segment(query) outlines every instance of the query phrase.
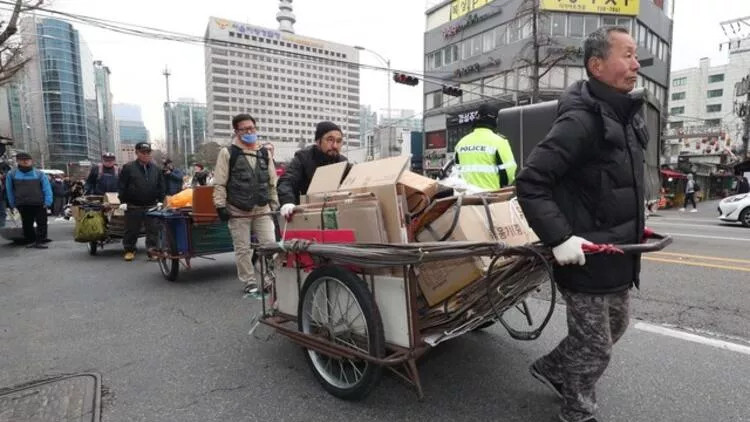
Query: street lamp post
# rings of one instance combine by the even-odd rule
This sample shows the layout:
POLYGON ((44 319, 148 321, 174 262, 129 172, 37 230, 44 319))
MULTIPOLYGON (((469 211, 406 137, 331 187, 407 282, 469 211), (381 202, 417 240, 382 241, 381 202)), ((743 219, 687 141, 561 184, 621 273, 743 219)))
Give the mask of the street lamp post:
MULTIPOLYGON (((387 111, 388 119, 391 120, 391 61, 380 54, 372 50, 366 48, 362 46, 354 46, 355 49, 369 52, 375 56, 384 63, 386 64, 387 68, 387 111)), ((373 140, 374 142, 374 135, 373 140)))

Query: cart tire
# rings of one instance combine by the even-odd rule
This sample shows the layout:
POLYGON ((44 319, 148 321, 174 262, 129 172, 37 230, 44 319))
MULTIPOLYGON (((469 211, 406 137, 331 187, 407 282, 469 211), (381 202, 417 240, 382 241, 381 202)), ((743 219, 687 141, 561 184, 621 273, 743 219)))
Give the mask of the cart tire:
POLYGON ((98 247, 98 242, 94 242, 88 242, 87 246, 89 254, 92 256, 93 256, 97 255, 98 247))
POLYGON ((159 258, 159 266, 162 273, 165 279, 173 282, 177 280, 179 273, 179 259, 159 258))
MULTIPOLYGON (((354 274, 340 267, 331 265, 315 269, 306 279, 301 294, 298 309, 298 320, 300 332, 314 335, 313 330, 323 330, 327 340, 343 345, 352 346, 374 357, 382 358, 385 354, 385 342, 382 321, 373 297, 366 284, 354 274), (322 301, 325 306, 328 317, 322 315, 323 311, 318 304, 322 301), (331 298, 335 294, 333 304, 331 298)), ((356 359, 335 359, 311 349, 304 349, 304 355, 316 378, 329 393, 344 400, 359 400, 365 398, 378 383, 382 375, 382 366, 356 359)))

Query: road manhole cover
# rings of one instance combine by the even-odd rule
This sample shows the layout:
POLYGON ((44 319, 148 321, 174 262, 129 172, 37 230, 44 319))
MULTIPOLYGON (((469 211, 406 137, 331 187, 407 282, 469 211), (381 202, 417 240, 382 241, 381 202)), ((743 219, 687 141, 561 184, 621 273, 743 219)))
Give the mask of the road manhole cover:
POLYGON ((56 422, 60 421, 73 422, 98 422, 100 418, 101 387, 99 374, 76 374, 35 382, 4 390, 0 390, 0 422, 56 422))

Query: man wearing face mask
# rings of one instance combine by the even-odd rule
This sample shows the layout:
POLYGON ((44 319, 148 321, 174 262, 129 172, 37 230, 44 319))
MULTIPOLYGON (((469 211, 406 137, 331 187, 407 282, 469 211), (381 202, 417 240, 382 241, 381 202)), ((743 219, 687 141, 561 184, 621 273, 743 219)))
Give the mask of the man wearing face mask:
POLYGON ((213 183, 214 187, 213 200, 220 219, 228 223, 232 237, 237 263, 238 277, 243 284, 246 293, 256 292, 258 287, 252 262, 251 233, 255 235, 260 243, 275 242, 274 225, 271 215, 249 216, 266 213, 278 208, 278 196, 276 188, 277 178, 273 162, 268 152, 258 141, 256 120, 248 114, 239 114, 233 118, 232 125, 235 133, 231 147, 220 149, 215 167, 213 183))
POLYGON ((294 157, 286 168, 285 172, 279 181, 279 195, 282 205, 280 212, 282 216, 289 218, 293 213, 295 204, 299 204, 300 196, 306 194, 315 171, 319 167, 348 160, 340 153, 343 142, 343 134, 338 125, 328 121, 318 123, 315 133, 315 139, 316 143, 296 152, 294 157))

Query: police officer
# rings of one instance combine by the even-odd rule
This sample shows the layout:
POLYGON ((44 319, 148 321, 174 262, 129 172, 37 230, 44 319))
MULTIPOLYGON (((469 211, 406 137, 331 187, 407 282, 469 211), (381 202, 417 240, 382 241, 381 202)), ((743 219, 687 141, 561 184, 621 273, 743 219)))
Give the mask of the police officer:
POLYGON ((510 185, 514 182, 517 165, 507 139, 495 133, 497 126, 497 109, 487 104, 483 104, 479 109, 477 118, 474 123, 474 130, 459 141, 455 149, 455 159, 462 178, 468 183, 487 191, 493 191, 510 185))
POLYGON ((278 209, 277 178, 273 162, 268 152, 258 141, 256 120, 248 114, 239 114, 233 118, 232 123, 235 134, 231 147, 220 149, 215 167, 213 201, 220 219, 228 222, 236 257, 238 277, 243 284, 246 293, 256 292, 258 287, 252 262, 251 231, 260 243, 275 242, 274 223, 270 215, 252 216, 258 214, 267 214, 273 209, 278 209))

